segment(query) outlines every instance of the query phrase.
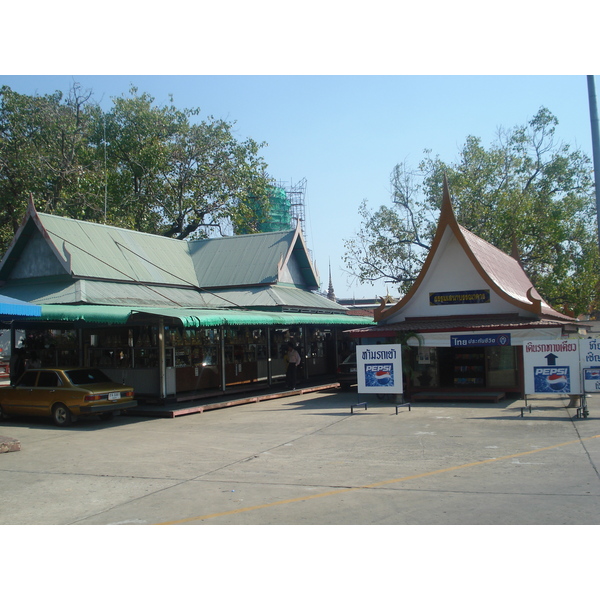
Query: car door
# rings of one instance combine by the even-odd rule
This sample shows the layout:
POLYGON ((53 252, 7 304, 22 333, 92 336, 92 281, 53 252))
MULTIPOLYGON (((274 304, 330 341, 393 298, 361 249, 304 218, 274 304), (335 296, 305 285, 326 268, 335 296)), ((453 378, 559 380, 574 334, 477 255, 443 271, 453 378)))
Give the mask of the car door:
POLYGON ((50 415, 52 406, 55 402, 60 400, 59 393, 62 383, 60 377, 55 371, 49 370, 44 370, 39 372, 35 390, 32 394, 32 404, 36 414, 43 415, 50 415))
POLYGON ((8 414, 25 415, 37 414, 35 406, 35 396, 36 384, 38 373, 37 371, 26 371, 19 380, 16 386, 7 389, 3 399, 3 407, 8 414))

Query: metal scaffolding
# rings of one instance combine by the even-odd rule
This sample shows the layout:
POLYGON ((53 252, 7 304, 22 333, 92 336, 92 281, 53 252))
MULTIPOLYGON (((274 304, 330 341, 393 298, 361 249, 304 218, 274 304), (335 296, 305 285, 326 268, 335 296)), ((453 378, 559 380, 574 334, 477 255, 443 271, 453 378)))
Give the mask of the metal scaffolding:
POLYGON ((285 189, 287 198, 290 203, 290 215, 291 221, 290 225, 294 228, 299 221, 304 239, 307 239, 305 212, 305 197, 307 181, 306 178, 303 178, 295 184, 291 183, 278 183, 279 188, 285 189))

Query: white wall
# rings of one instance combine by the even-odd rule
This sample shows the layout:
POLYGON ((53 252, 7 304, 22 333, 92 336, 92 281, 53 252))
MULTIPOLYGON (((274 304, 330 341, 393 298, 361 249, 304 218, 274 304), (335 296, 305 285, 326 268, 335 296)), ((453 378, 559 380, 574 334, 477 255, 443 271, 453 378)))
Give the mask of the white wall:
POLYGON ((390 323, 401 321, 408 317, 438 317, 460 315, 495 314, 518 313, 517 307, 497 295, 479 273, 468 258, 463 249, 449 228, 447 228, 434 260, 417 292, 400 312, 393 315, 385 322, 390 323), (464 291, 470 290, 490 290, 490 302, 479 304, 452 304, 440 306, 430 306, 429 293, 464 291))

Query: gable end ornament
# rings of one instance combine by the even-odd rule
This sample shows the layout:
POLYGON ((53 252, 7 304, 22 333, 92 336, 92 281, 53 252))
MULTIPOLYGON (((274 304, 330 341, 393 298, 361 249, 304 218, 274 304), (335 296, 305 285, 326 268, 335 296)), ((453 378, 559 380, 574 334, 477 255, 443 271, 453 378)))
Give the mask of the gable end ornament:
POLYGON ((34 213, 36 212, 33 196, 33 195, 30 191, 30 195, 28 201, 28 208, 29 212, 34 213))
POLYGON ((531 302, 534 312, 541 313, 542 309, 541 302, 542 302, 541 298, 537 293, 533 286, 528 289, 526 293, 527 299, 531 302))
POLYGON ((377 322, 380 320, 385 309, 387 303, 386 301, 386 297, 380 297, 379 300, 380 300, 380 304, 374 311, 374 321, 377 322))

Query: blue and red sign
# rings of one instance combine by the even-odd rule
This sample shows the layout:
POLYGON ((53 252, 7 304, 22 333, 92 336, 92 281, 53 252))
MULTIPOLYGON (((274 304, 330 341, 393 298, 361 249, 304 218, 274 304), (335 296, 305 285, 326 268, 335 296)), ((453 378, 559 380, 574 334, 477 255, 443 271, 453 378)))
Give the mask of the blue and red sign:
POLYGON ((394 387, 394 366, 392 362, 388 364, 365 364, 364 369, 365 383, 367 387, 394 387))
POLYGON ((570 370, 568 366, 556 366, 552 367, 534 367, 534 393, 570 393, 570 370))

